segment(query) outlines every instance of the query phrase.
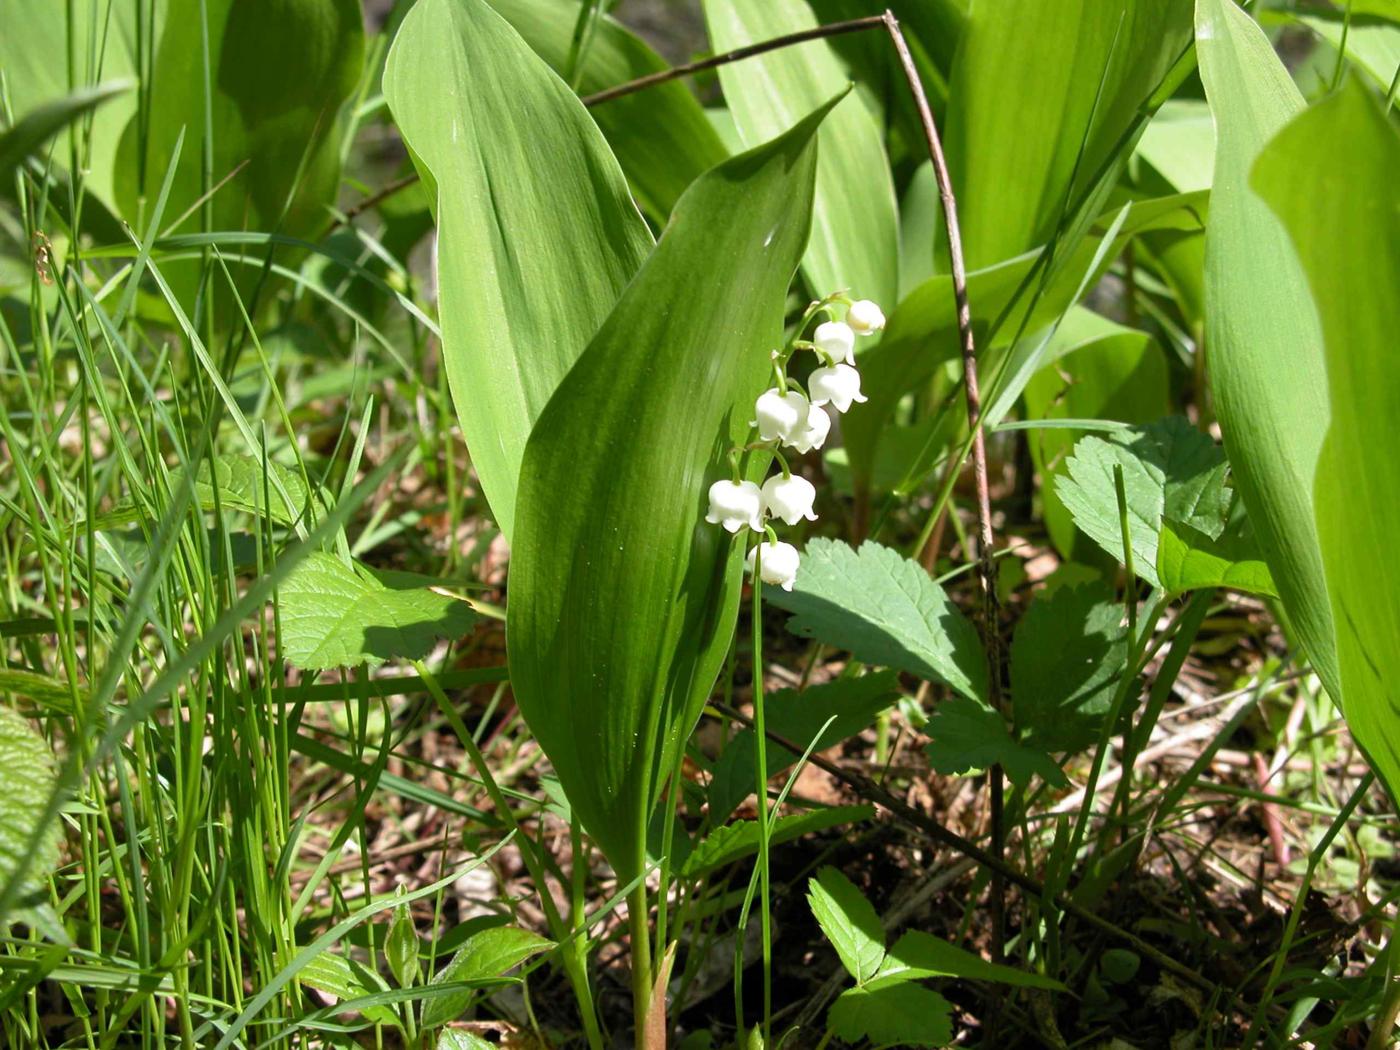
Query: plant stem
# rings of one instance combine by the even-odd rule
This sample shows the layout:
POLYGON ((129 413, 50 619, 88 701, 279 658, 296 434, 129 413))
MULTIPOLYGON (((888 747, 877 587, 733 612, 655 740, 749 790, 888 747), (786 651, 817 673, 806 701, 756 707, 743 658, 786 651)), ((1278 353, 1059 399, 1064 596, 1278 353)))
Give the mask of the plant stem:
MULTIPOLYGON (((885 10, 883 21, 897 54, 921 121, 942 205, 957 318, 976 495, 979 565, 983 594, 983 639, 987 654, 989 701, 999 712, 1003 707, 1001 691, 1002 661, 988 475, 977 360, 956 199, 937 127, 910 51, 893 11, 885 10)), ((999 764, 989 769, 992 853, 999 861, 1004 855, 1003 773, 999 764)), ((991 894, 993 958, 999 961, 1003 955, 1005 887, 1002 875, 993 868, 991 894)))
POLYGON ((759 840, 758 862, 760 877, 760 908, 762 932, 763 990, 763 1035, 764 1047, 769 1043, 772 1009, 771 948, 771 876, 768 856, 770 843, 769 808, 767 790, 766 738, 764 706, 764 666, 762 656, 762 588, 761 577, 762 543, 756 549, 752 588, 751 620, 752 624, 753 703, 755 732, 756 780, 756 799, 759 840))
POLYGON ((645 879, 641 879, 628 896, 633 1003, 636 1045, 643 1050, 665 1050, 646 1046, 646 1038, 651 989, 651 961, 649 919, 649 906, 645 879))

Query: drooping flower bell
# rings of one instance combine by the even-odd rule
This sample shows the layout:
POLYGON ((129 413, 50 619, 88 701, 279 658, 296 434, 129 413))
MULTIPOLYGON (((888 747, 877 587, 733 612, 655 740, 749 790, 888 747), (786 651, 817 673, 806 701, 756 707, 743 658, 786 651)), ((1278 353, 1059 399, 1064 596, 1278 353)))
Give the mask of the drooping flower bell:
POLYGON ((861 380, 859 372, 848 364, 839 363, 831 367, 818 368, 811 373, 808 382, 812 405, 832 404, 837 411, 842 413, 847 412, 853 402, 862 403, 869 399, 860 392, 861 380))
POLYGON ((821 448, 828 436, 831 426, 831 419, 824 409, 814 404, 809 404, 805 422, 785 443, 801 454, 821 448))
POLYGON ((780 440, 786 441, 806 423, 810 406, 805 396, 798 391, 790 390, 785 394, 773 387, 758 397, 755 403, 755 419, 750 421, 750 425, 758 427, 760 439, 764 441, 780 440))
MULTIPOLYGON (((800 560, 799 552, 793 545, 783 542, 772 543, 765 541, 761 544, 762 549, 759 571, 762 582, 772 585, 780 586, 784 591, 791 591, 798 572, 800 560)), ((748 572, 753 572, 758 546, 749 551, 746 562, 748 572)))
POLYGON ((818 352, 830 363, 845 361, 850 364, 854 364, 854 353, 855 333, 849 324, 838 321, 829 321, 818 325, 813 334, 813 342, 818 352))
POLYGON ((709 488, 709 506, 706 522, 722 525, 729 533, 736 533, 746 526, 756 531, 762 531, 763 492, 755 482, 721 480, 716 482, 709 488))
POLYGON ((762 487, 764 508, 766 512, 792 526, 802 519, 816 520, 817 516, 812 509, 816 495, 815 487, 806 479, 796 475, 785 477, 779 474, 767 479, 762 487))
POLYGON ((870 335, 883 329, 886 322, 885 316, 878 305, 870 300, 859 300, 851 305, 846 316, 846 323, 857 335, 870 335))

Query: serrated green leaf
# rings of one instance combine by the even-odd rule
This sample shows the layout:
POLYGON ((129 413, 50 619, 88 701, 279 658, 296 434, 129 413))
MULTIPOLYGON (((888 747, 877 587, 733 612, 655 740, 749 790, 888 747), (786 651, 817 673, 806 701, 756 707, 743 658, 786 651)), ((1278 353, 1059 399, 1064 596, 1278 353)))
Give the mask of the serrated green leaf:
POLYGON ((1161 585, 1156 570, 1158 537, 1164 517, 1185 523, 1214 538, 1222 534, 1230 497, 1225 482, 1227 466, 1224 454, 1213 441, 1181 417, 1171 417, 1105 437, 1090 436, 1079 439, 1067 464, 1067 474, 1058 485, 1058 494, 1082 531, 1121 562, 1125 560, 1114 470, 1115 466, 1122 467, 1135 572, 1154 587, 1161 585))
POLYGON ((495 1050, 497 1044, 492 1043, 471 1032, 458 1029, 445 1029, 439 1034, 435 1050, 495 1050))
POLYGON ((308 555, 277 589, 282 651, 293 664, 307 670, 381 663, 389 659, 415 659, 426 655, 438 638, 456 638, 466 633, 476 618, 468 603, 428 588, 392 589, 367 573, 358 572, 333 555, 319 552, 308 555))
POLYGON ((833 867, 824 866, 815 878, 809 879, 807 898, 813 914, 850 975, 861 985, 876 974, 885 956, 884 933, 878 916, 870 902, 846 876, 833 867))
POLYGON ((868 986, 873 989, 898 982, 939 977, 954 977, 1008 985, 1060 991, 1067 990, 1061 982, 1037 974, 990 962, 971 952, 922 931, 908 931, 889 949, 876 977, 868 986))
MULTIPOLYGON (((361 998, 387 990, 387 985, 377 974, 362 964, 328 951, 319 953, 298 972, 297 978, 300 983, 345 1001, 361 998)), ((367 1020, 382 1024, 397 1024, 397 1018, 391 1007, 380 1005, 366 1008, 363 1013, 367 1020)))
MULTIPOLYGON (((309 524, 326 513, 330 505, 325 493, 318 488, 314 490, 314 501, 300 471, 269 460, 266 465, 255 455, 228 454, 202 461, 196 474, 194 498, 201 510, 213 511, 217 508, 263 515, 284 527, 299 522, 309 524)), ((96 520, 97 528, 108 529, 138 520, 140 516, 134 504, 128 499, 96 520)), ((169 488, 176 492, 184 483, 185 469, 178 467, 170 472, 169 488)))
MULTIPOLYGON (((1023 393, 1027 419, 1108 419, 1125 423, 1147 423, 1170 412, 1166 359, 1157 343, 1147 333, 1121 326, 1078 306, 1067 314, 1047 352, 1047 362, 1027 384, 1023 393)), ((1041 479, 1041 505, 1046 527, 1057 549, 1070 560, 1078 553, 1073 520, 1058 496, 1057 487, 1066 470, 1065 460, 1079 434, 1061 427, 1029 430, 1026 442, 1041 479)))
POLYGON ((1048 597, 1037 596, 1018 625, 1009 654, 1014 719, 1017 733, 1026 744, 1043 751, 1074 751, 1088 746, 1098 738, 1103 716, 1108 711, 1115 688, 1128 663, 1123 609, 1106 586, 1061 587, 1048 597))
MULTIPOLYGON (((703 520, 708 485, 728 472, 726 451, 747 442, 752 406, 770 374, 770 350, 781 342, 785 297, 808 234, 819 110, 786 135, 703 174, 679 200, 662 240, 544 410, 525 450, 512 559, 507 631, 513 688, 521 710, 559 776, 575 812, 626 882, 643 871, 647 817, 666 771, 697 720, 729 647, 742 587, 743 544, 703 520)), ((768 457, 750 456, 749 476, 760 478, 768 457)))
MULTIPOLYGON (((710 832, 688 856, 680 872, 682 878, 697 878, 756 853, 761 845, 757 820, 732 822, 710 832)), ((874 814, 873 807, 866 805, 835 807, 779 817, 770 821, 769 840, 771 845, 778 845, 826 829, 870 819, 874 814)))
POLYGON ((20 714, 5 706, 0 706, 0 768, 5 769, 5 791, 0 794, 0 891, 5 891, 18 870, 20 857, 30 855, 30 861, 15 898, 17 905, 26 906, 41 892, 59 861, 61 826, 56 820, 42 832, 36 845, 30 846, 38 818, 43 812, 54 789, 56 778, 54 758, 47 743, 20 714))
POLYGON ((939 704, 924 730, 931 739, 924 749, 934 770, 947 775, 958 775, 1000 764, 1013 782, 1024 787, 1037 775, 1054 787, 1067 786, 1068 781, 1059 767, 1047 753, 1018 742, 1012 737, 1002 716, 984 702, 964 697, 955 697, 939 704))
POLYGON ((1159 538, 1157 570, 1161 585, 1168 594, 1175 595, 1195 590, 1223 587, 1247 593, 1278 597, 1276 586, 1256 542, 1231 529, 1216 539, 1186 524, 1164 520, 1159 538))
MULTIPOLYGON (((879 124, 858 93, 852 92, 831 114, 820 132, 812 231, 802 266, 810 290, 817 296, 844 289, 892 309, 898 292, 898 229, 895 194, 879 124)), ((742 142, 751 147, 774 136, 848 85, 851 76, 828 42, 820 39, 720 67, 720 80, 742 142)), ((806 0, 706 0, 703 4, 712 44, 719 52, 815 27, 818 23, 806 0)))
MULTIPOLYGON (((700 174, 729 155, 696 98, 682 81, 671 81, 592 107, 589 111, 609 143, 639 200, 663 221, 684 189, 700 174)), ((668 68, 666 62, 635 34, 609 16, 600 13, 578 82, 578 92, 585 96, 668 68)), ((580 4, 574 0, 490 0, 491 4, 561 77, 567 66, 580 4)))
MULTIPOLYGON (((1007 0, 973 6, 963 31, 949 89, 950 105, 945 136, 969 266, 979 268, 997 263, 1048 241, 1069 197, 1088 191, 1147 108, 1147 103, 1190 42, 1191 0, 1063 0, 1049 5, 1039 0, 1007 0)), ((1112 185, 1111 166, 1101 187, 1112 185)))
POLYGON ((765 587, 765 600, 794 614, 787 623, 790 631, 849 651, 860 661, 901 670, 942 682, 963 695, 983 700, 987 693, 986 660, 976 629, 918 563, 874 542, 866 542, 857 550, 838 540, 817 537, 806 545, 795 585, 791 593, 765 587))
MULTIPOLYGON (((489 928, 472 936, 445 967, 430 979, 429 987, 447 983, 487 984, 499 981, 512 969, 535 955, 555 947, 555 943, 518 927, 502 926, 489 928)), ((467 1007, 474 996, 473 990, 425 999, 422 1012, 422 1027, 429 1028, 444 1024, 457 1018, 467 1007)))
POLYGON ((951 1004, 940 995, 916 983, 900 982, 873 989, 856 987, 846 990, 833 1004, 828 1013, 828 1027, 843 1040, 854 1044, 867 1039, 876 1047, 941 1047, 952 1040, 951 1004))
MULTIPOLYGON (((801 690, 781 690, 764 695, 766 728, 804 748, 815 742, 814 752, 819 752, 865 729, 881 711, 893 704, 898 697, 896 676, 891 671, 852 678, 842 678, 801 690), (822 733, 823 726, 832 719, 831 725, 822 733)), ((711 822, 724 820, 744 798, 754 791, 754 732, 746 728, 729 741, 714 766, 707 794, 711 822)), ((771 746, 765 749, 769 777, 791 767, 798 759, 783 747, 771 746)))
POLYGON ((1296 633, 1331 695, 1340 694, 1332 619, 1315 521, 1313 490, 1317 464, 1330 415, 1321 329, 1304 273, 1283 226, 1246 182, 1257 155, 1272 136, 1303 108, 1303 100, 1265 34, 1232 0, 1198 0, 1196 22, 1200 73, 1216 124, 1217 142, 1211 217, 1206 240, 1206 337, 1210 390, 1237 486, 1296 633))
POLYGON ((1395 177, 1400 167, 1400 136, 1383 106, 1356 80, 1291 122, 1264 150, 1255 168, 1254 185, 1287 226, 1320 313, 1324 336, 1331 425, 1323 445, 1312 492, 1336 638, 1341 684, 1341 705, 1351 731, 1394 798, 1400 796, 1400 718, 1396 687, 1400 677, 1400 549, 1396 540, 1400 517, 1400 461, 1394 453, 1394 425, 1400 414, 1400 366, 1395 355, 1395 326, 1400 275, 1400 198, 1395 177))
POLYGON ((445 366, 459 420, 487 501, 506 538, 513 540, 521 462, 531 429, 557 387, 604 321, 651 248, 652 238, 628 193, 624 176, 602 135, 576 96, 484 0, 420 0, 404 19, 389 54, 384 75, 385 96, 428 190, 438 227, 439 304, 445 366))

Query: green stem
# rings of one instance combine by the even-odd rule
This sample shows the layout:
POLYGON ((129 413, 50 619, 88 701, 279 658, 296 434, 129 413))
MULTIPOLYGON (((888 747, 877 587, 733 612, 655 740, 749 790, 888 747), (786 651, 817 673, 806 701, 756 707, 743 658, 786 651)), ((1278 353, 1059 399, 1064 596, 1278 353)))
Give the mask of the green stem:
MULTIPOLYGON (((759 836, 760 903, 762 930, 763 992, 763 1039, 765 1047, 769 1044, 772 1010, 771 937, 771 874, 769 866, 770 829, 767 789, 766 739, 764 704, 764 666, 762 656, 762 598, 761 567, 762 555, 761 543, 756 551, 752 590, 753 709, 754 707, 756 800, 759 836)), ((776 538, 770 525, 767 530, 776 544, 776 538)))
POLYGON ((649 907, 645 879, 640 879, 628 896, 634 1018, 635 1026, 635 1045, 642 1050, 652 1050, 647 1046, 646 1037, 651 991, 652 971, 648 915, 649 907))

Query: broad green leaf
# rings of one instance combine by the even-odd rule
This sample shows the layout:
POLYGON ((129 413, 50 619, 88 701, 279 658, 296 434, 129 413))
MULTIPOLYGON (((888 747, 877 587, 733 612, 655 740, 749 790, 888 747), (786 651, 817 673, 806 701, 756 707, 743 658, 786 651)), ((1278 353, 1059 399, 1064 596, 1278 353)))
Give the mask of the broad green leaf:
MULTIPOLYGON (((782 690, 765 694, 764 708, 766 728, 803 748, 814 744, 813 752, 820 752, 862 731, 898 698, 897 677, 890 671, 853 678, 841 678, 802 690, 782 690)), ((729 741, 712 769, 708 797, 711 822, 721 821, 755 789, 754 732, 746 728, 729 741)), ((793 765, 798 759, 784 748, 771 745, 764 749, 770 778, 793 765)))
POLYGON ((380 663, 392 658, 415 659, 426 655, 438 638, 455 639, 465 634, 477 617, 465 601, 423 586, 395 590, 371 575, 356 570, 334 555, 319 552, 308 555, 277 588, 281 647, 286 659, 306 670, 380 663))
POLYGON ((1066 990, 1061 982, 1037 974, 990 962, 973 953, 927 933, 915 930, 904 933, 889 950, 871 987, 876 988, 888 983, 940 977, 955 977, 1013 986, 1057 990, 1066 990))
POLYGON ((439 1034, 435 1050, 493 1050, 498 1044, 493 1043, 469 1031, 458 1029, 445 1029, 439 1034))
POLYGON ((1196 22, 1200 72, 1216 123, 1217 143, 1211 214, 1206 241, 1206 348, 1210 389, 1237 486, 1298 637, 1332 697, 1340 696, 1332 619, 1317 534, 1313 502, 1316 468, 1330 414, 1321 329, 1304 273, 1282 224, 1246 181, 1260 149, 1303 107, 1303 100, 1261 29, 1231 0, 1198 0, 1196 22))
POLYGON ((1014 721, 1017 733, 1029 746, 1045 751, 1074 751, 1091 745, 1098 737, 1101 724, 1127 662, 1123 607, 1106 586, 1061 587, 1048 597, 1037 596, 1018 625, 1011 645, 1010 666, 1014 721))
MULTIPOLYGON (((47 743, 22 716, 7 706, 0 705, 0 768, 5 769, 5 791, 0 796, 0 892, 6 891, 18 868, 22 852, 29 850, 36 823, 55 787, 56 774, 54 758, 47 743)), ((59 860, 62 826, 55 820, 39 837, 15 898, 20 907, 34 903, 34 898, 41 894, 59 860)))
POLYGON ((925 750, 933 769, 946 775, 958 775, 1000 764, 1013 782, 1025 788, 1036 775, 1053 786, 1067 786, 1068 782, 1061 769, 1047 753, 1018 741, 1012 736, 1002 716, 984 702, 960 696, 944 701, 938 705, 924 730, 931 739, 925 750))
POLYGON ((1000 263, 1049 240, 1064 209, 1077 196, 1085 197, 1089 208, 1113 180, 1105 179, 1097 188, 1092 180, 1110 172, 1150 100, 1190 42, 1191 0, 1005 0, 974 5, 963 31, 950 87, 946 136, 968 265, 974 269, 1000 263))
MULTIPOLYGON (((1400 65, 1400 24, 1356 16, 1357 12, 1354 6, 1351 24, 1345 27, 1345 11, 1297 15, 1297 20, 1317 33, 1335 51, 1342 46, 1344 31, 1347 60, 1364 71, 1381 91, 1388 91, 1400 65)), ((1400 18, 1400 11, 1391 9, 1390 19, 1400 18)), ((1329 67, 1335 57, 1328 55, 1329 67)))
MULTIPOLYGON (((708 486, 727 473, 727 451, 748 441, 752 407, 770 372, 770 349, 781 342, 785 296, 807 240, 818 125, 825 107, 777 140, 726 162, 697 179, 680 199, 661 241, 542 413, 524 454, 506 625, 513 685, 520 708, 558 775, 574 810, 626 881, 641 873, 648 812, 719 671, 735 623, 742 581, 743 543, 703 521, 708 486)), ((747 470, 755 479, 767 468, 766 456, 753 456, 747 470)))
POLYGON ((1400 143, 1395 124, 1356 80, 1294 120, 1264 149, 1254 171, 1254 185, 1286 225, 1319 309, 1324 336, 1331 425, 1322 448, 1313 491, 1336 638, 1341 684, 1341 705, 1352 732, 1394 798, 1400 795, 1400 647, 1400 550, 1396 544, 1400 510, 1400 461, 1394 452, 1394 425, 1400 417, 1400 366, 1395 355, 1395 330, 1400 282, 1400 196, 1395 178, 1400 168, 1400 143))
MULTIPOLYGON (((1156 230, 1200 231, 1207 207, 1207 194, 1181 194, 1134 203, 1120 224, 1116 214, 1102 216, 1095 228, 1079 240, 1060 244, 1049 262, 1036 269, 1037 260, 1048 245, 968 274, 968 293, 982 370, 988 385, 1006 364, 1010 346, 1022 330, 1031 341, 1066 313, 1081 288, 1091 286, 1133 236, 1156 230), (1116 226, 1111 242, 1103 243, 1116 226)), ((880 441, 905 394, 935 386, 960 354, 955 301, 950 277, 940 273, 917 287, 894 310, 880 342, 864 353, 861 363, 864 391, 870 401, 843 417, 842 430, 856 480, 868 482, 880 441)), ((953 382, 943 381, 938 392, 952 396, 958 392, 953 382)))
MULTIPOLYGON (((0 0, 0 68, 4 73, 11 111, 21 116, 101 84, 135 76, 138 47, 136 6, 123 0, 96 0, 92 3, 73 4, 11 0, 0 0), (73 53, 78 56, 77 82, 70 84, 67 60, 71 28, 73 53)), ((85 168, 84 188, 111 211, 117 210, 114 183, 118 145, 124 129, 138 110, 138 92, 129 91, 111 99, 92 114, 89 152, 78 161, 85 168)), ((54 163, 65 169, 71 166, 73 141, 65 130, 53 144, 54 163)), ((152 7, 156 25, 164 24, 166 3, 160 0, 152 7)), ((2 193, 13 192, 7 177, 2 193)))
POLYGON ((129 81, 120 81, 91 88, 81 89, 61 98, 41 104, 20 116, 13 126, 0 133, 0 184, 9 184, 15 167, 30 155, 39 151, 48 141, 75 121, 107 102, 127 92, 132 85, 129 81))
POLYGON ((623 174, 596 125, 573 93, 484 0, 420 0, 406 17, 394 41, 384 72, 385 96, 428 189, 438 227, 439 305, 445 365, 459 421, 487 500, 506 538, 513 539, 521 462, 530 430, 567 372, 592 339, 651 248, 651 236, 628 193, 623 174))
MULTIPOLYGON (((802 270, 815 297, 843 289, 892 309, 897 297, 899 246, 895 195, 879 124, 857 93, 851 94, 832 113, 821 130, 811 236, 802 270)), ((820 39, 719 68, 720 81, 743 143, 752 146, 774 136, 846 86, 851 78, 828 42, 820 39)), ((818 25, 806 0, 705 0, 704 9, 712 43, 717 51, 725 51, 818 25)))
MULTIPOLYGON (((682 878, 696 878, 757 853, 761 844, 758 821, 743 820, 725 825, 709 833, 688 856, 680 872, 682 878)), ((873 806, 857 805, 814 810, 810 812, 779 817, 771 821, 769 829, 769 843, 774 846, 820 831, 846 824, 852 824, 871 819, 874 814, 873 806)))
MULTIPOLYGON (((1126 328, 1080 307, 1068 312, 1047 353, 1048 362, 1027 384, 1023 394, 1028 419, 1107 419, 1127 423, 1144 423, 1161 418, 1170 410, 1166 360, 1157 343, 1146 333, 1126 328)), ((1049 533, 1058 550, 1070 558, 1075 552, 1076 529, 1056 490, 1066 468, 1064 462, 1077 436, 1075 431, 1061 428, 1045 428, 1028 431, 1027 445, 1040 476, 1042 513, 1049 533)))
MULTIPOLYGON (((555 947, 555 943, 525 929, 509 926, 498 926, 483 930, 473 935, 444 968, 431 978, 429 987, 448 983, 489 984, 503 979, 510 970, 536 955, 555 947)), ((473 991, 465 990, 459 993, 438 996, 424 1001, 421 1024, 425 1028, 435 1027, 456 1019, 470 1003, 474 995, 473 991)))
POLYGON ((339 184, 341 133, 338 111, 356 87, 363 61, 364 35, 360 4, 354 0, 207 0, 193 9, 171 4, 154 56, 148 130, 136 119, 127 124, 117 153, 116 197, 123 216, 133 224, 159 191, 178 136, 185 135, 166 212, 167 221, 181 215, 219 181, 234 175, 211 199, 213 230, 273 230, 292 237, 315 238, 326 226, 339 184), (206 185, 204 140, 212 143, 211 168, 206 185), (209 61, 206 103, 205 42, 209 61))
POLYGON ((986 659, 976 629, 920 565, 891 549, 867 540, 858 550, 838 540, 816 537, 805 546, 795 586, 791 592, 765 587, 765 599, 793 614, 787 624, 789 631, 851 652, 860 661, 904 671, 944 683, 965 696, 983 700, 987 693, 986 659))
POLYGON ((833 946, 847 971, 860 985, 876 975, 885 956, 883 928, 873 906, 854 884, 835 867, 825 866, 808 883, 808 903, 824 934, 833 946))
POLYGON ((1184 523, 1164 520, 1159 537, 1157 572, 1162 587, 1168 594, 1175 595, 1190 591, 1220 587, 1278 598, 1276 585, 1254 541, 1233 530, 1214 538, 1184 523))
POLYGON ((873 989, 856 987, 846 990, 832 1005, 828 1013, 828 1025, 839 1038, 853 1044, 867 1039, 876 1047, 939 1047, 947 1045, 952 1039, 951 1004, 940 995, 916 983, 900 982, 873 989))
POLYGON ((1223 452, 1206 436, 1179 415, 1105 437, 1090 435, 1078 441, 1056 490, 1079 528, 1122 563, 1125 559, 1114 469, 1122 466, 1134 571, 1154 587, 1161 585, 1156 569, 1158 537, 1164 517, 1189 525, 1214 538, 1223 533, 1230 494, 1225 482, 1227 466, 1223 452))
MULTIPOLYGON (((728 153, 695 97, 682 81, 671 81, 592 107, 589 111, 612 148, 637 197, 651 213, 664 220, 685 187, 702 172, 725 159, 728 153)), ((668 68, 664 60, 636 35, 605 14, 598 17, 587 59, 578 82, 579 93, 585 96, 668 68)), ((527 42, 561 77, 566 69, 579 6, 576 0, 490 0, 491 6, 510 22, 527 42)))
POLYGON ((1192 99, 1179 99, 1166 102, 1146 127, 1137 146, 1137 156, 1148 163, 1180 194, 1209 190, 1212 184, 1215 161, 1215 130, 1209 107, 1206 103, 1192 99))

